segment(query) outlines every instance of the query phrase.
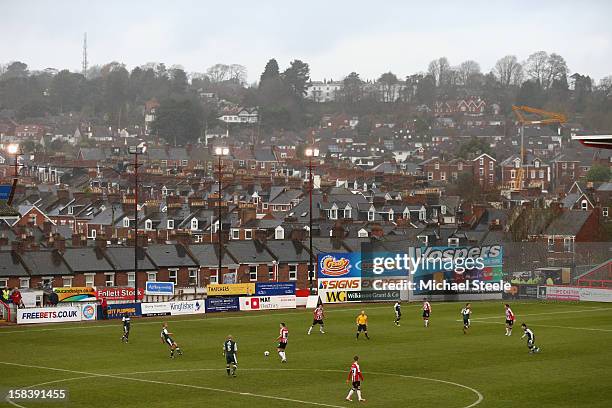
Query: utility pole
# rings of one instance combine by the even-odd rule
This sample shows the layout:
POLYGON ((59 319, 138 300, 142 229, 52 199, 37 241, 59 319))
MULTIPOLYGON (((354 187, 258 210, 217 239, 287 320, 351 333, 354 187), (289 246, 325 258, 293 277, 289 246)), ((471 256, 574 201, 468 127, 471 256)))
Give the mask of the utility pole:
POLYGON ((87 34, 85 31, 84 35, 83 46, 82 68, 82 74, 86 79, 87 75, 88 64, 87 57, 87 34))

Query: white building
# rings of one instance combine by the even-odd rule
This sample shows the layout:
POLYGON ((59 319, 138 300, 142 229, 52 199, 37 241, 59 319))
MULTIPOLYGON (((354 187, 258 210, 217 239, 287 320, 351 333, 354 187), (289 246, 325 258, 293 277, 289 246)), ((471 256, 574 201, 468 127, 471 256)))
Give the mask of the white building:
POLYGON ((314 101, 315 102, 329 102, 334 101, 337 97, 338 92, 342 90, 343 86, 343 82, 339 81, 329 81, 326 80, 322 81, 311 81, 308 85, 306 96, 306 98, 314 101))
POLYGON ((258 108, 250 108, 238 107, 236 108, 225 109, 222 113, 222 116, 218 117, 219 120, 229 124, 254 124, 258 122, 258 108))

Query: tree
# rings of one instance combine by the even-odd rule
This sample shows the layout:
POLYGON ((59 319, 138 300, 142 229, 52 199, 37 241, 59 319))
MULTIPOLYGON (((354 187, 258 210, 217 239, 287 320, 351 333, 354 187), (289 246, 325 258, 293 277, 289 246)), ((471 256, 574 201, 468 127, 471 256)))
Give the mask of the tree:
POLYGON ((229 79, 230 69, 229 65, 219 63, 212 66, 207 69, 206 74, 210 81, 214 83, 219 83, 229 79))
POLYGON ((395 93, 395 86, 399 82, 397 76, 391 72, 388 72, 381 75, 381 77, 377 81, 379 84, 381 92, 382 102, 393 102, 396 96, 395 93))
POLYGON ((567 64, 563 57, 557 54, 553 53, 549 55, 549 56, 546 62, 545 70, 546 78, 546 84, 544 84, 545 89, 549 87, 556 81, 560 81, 567 78, 568 70, 567 64))
POLYGON ((427 75, 418 81, 416 89, 415 97, 418 104, 425 105, 431 108, 433 105, 436 95, 436 91, 435 80, 431 75, 427 75))
POLYGON ((83 86, 85 79, 82 74, 72 73, 67 70, 62 70, 53 78, 50 89, 50 95, 52 102, 57 107, 59 112, 78 110, 82 107, 82 96, 83 86))
POLYGON ((184 144, 196 141, 200 135, 203 126, 202 121, 202 110, 198 103, 189 99, 179 100, 170 98, 162 101, 156 112, 156 118, 152 125, 152 129, 153 133, 169 142, 176 144, 184 144))
POLYGON ((228 68, 228 74, 229 80, 236 84, 241 85, 245 84, 247 79, 247 69, 243 65, 237 64, 231 64, 228 68))
POLYGON ((481 72, 479 64, 475 61, 471 60, 468 60, 461 63, 457 70, 458 74, 459 81, 463 86, 467 85, 471 77, 481 72))
POLYGON ((182 68, 178 67, 173 67, 170 71, 170 90, 174 93, 180 95, 184 94, 186 92, 188 85, 188 80, 186 72, 182 68))
POLYGON ((355 72, 351 72, 349 75, 344 78, 343 83, 342 95, 345 103, 349 105, 352 105, 359 101, 362 97, 362 90, 363 82, 359 76, 359 74, 355 72))
POLYGON ((19 61, 16 61, 9 63, 4 72, 1 79, 18 78, 24 78, 28 76, 27 64, 19 61))
POLYGON ((448 84, 448 74, 450 70, 450 63, 446 57, 442 57, 438 59, 431 61, 428 67, 428 73, 434 80, 434 84, 438 87, 448 84))
POLYGON ((525 63, 525 70, 530 79, 537 82, 543 86, 545 86, 545 82, 547 77, 547 66, 548 54, 544 51, 539 51, 530 55, 527 59, 525 63))
POLYGON ((493 70, 494 75, 503 88, 508 88, 511 86, 519 86, 521 83, 523 75, 523 68, 514 55, 507 55, 497 61, 493 70))
POLYGON ((272 80, 277 81, 280 77, 280 73, 278 64, 275 59, 270 59, 267 63, 263 72, 260 77, 260 86, 267 80, 272 80))
POLYGON ((299 60, 295 60, 291 62, 289 67, 283 72, 282 79, 284 83, 289 89, 292 94, 299 100, 303 98, 306 93, 307 88, 307 84, 310 79, 309 74, 309 65, 299 60))
POLYGON ((606 182, 610 181, 612 175, 609 167, 595 163, 587 173, 586 177, 587 181, 596 182, 606 182))
POLYGON ((468 142, 462 143, 457 156, 465 159, 472 159, 482 154, 487 154, 493 157, 490 145, 480 139, 476 138, 472 138, 468 142))

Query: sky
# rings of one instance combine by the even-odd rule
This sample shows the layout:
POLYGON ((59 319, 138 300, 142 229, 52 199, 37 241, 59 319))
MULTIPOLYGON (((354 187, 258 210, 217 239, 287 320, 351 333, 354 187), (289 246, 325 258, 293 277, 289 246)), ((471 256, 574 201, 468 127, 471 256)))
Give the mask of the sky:
POLYGON ((512 53, 522 62, 534 51, 556 52, 565 58, 571 73, 590 75, 597 80, 612 74, 612 0, 469 1, 357 0, 300 1, 254 0, 212 1, 208 0, 108 0, 102 1, 46 0, 0 0, 2 19, 0 39, 0 64, 18 60, 27 63, 31 69, 55 68, 81 70, 83 34, 87 32, 89 65, 101 65, 113 61, 124 62, 129 69, 150 62, 182 65, 187 72, 203 72, 214 63, 239 64, 247 67, 249 83, 256 81, 269 58, 276 58, 282 70, 295 58, 310 64, 312 80, 341 79, 353 70, 364 79, 373 79, 390 70, 401 78, 413 73, 426 71, 431 60, 445 55, 453 66, 471 58, 479 62, 484 73, 488 72, 499 58, 512 53))

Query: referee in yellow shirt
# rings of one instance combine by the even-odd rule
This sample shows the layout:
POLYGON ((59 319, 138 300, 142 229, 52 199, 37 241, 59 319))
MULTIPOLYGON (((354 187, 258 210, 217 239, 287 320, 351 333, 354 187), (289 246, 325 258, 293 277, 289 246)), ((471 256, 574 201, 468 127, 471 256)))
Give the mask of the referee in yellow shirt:
POLYGON ((358 327, 357 328, 356 338, 358 339, 361 331, 363 331, 365 335, 365 336, 368 340, 370 339, 368 335, 367 326, 368 318, 364 311, 362 310, 360 314, 357 316, 356 323, 358 327))

